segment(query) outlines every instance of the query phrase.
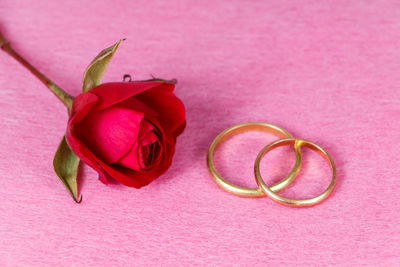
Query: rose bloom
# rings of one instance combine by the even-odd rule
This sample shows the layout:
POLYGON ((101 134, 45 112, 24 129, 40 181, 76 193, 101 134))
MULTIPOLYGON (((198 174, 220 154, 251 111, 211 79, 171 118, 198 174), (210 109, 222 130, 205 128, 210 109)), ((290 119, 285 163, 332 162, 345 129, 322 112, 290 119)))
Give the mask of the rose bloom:
POLYGON ((174 84, 165 82, 146 81, 148 82, 131 82, 109 83, 102 84, 85 93, 81 94, 74 99, 68 124, 66 138, 69 146, 79 158, 98 172, 100 180, 107 184, 107 179, 112 178, 127 186, 139 188, 148 184, 165 172, 171 164, 174 153, 176 139, 183 131, 186 125, 185 116, 185 109, 183 103, 173 94, 174 84))

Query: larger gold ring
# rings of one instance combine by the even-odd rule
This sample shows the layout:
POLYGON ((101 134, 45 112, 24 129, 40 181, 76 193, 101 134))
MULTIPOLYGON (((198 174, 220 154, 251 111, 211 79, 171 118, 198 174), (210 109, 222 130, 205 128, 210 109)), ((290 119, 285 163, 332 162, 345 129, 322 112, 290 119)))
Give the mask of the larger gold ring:
POLYGON ((276 202, 287 206, 296 207, 304 207, 316 205, 328 197, 334 188, 336 181, 336 168, 332 158, 325 150, 316 144, 310 141, 299 139, 291 138, 278 140, 268 145, 261 150, 256 159, 254 167, 254 171, 257 183, 266 194, 269 197, 276 202), (260 171, 259 165, 261 160, 266 153, 276 148, 285 145, 294 145, 295 150, 298 151, 302 146, 307 147, 315 151, 319 154, 330 164, 332 171, 332 179, 329 185, 325 191, 315 197, 307 199, 290 199, 279 195, 272 190, 266 185, 261 176, 260 171))
MULTIPOLYGON (((249 122, 238 124, 226 129, 217 136, 210 145, 207 157, 207 164, 209 172, 216 183, 224 190, 233 194, 244 197, 262 197, 266 195, 261 188, 247 188, 235 185, 222 178, 215 168, 213 161, 214 150, 224 141, 237 134, 248 131, 260 131, 272 133, 281 138, 292 138, 292 135, 285 130, 277 126, 271 124, 260 122, 249 122)), ((294 167, 288 175, 282 180, 271 186, 269 190, 277 192, 288 186, 296 176, 300 169, 301 165, 301 153, 299 149, 296 149, 296 162, 294 167)))

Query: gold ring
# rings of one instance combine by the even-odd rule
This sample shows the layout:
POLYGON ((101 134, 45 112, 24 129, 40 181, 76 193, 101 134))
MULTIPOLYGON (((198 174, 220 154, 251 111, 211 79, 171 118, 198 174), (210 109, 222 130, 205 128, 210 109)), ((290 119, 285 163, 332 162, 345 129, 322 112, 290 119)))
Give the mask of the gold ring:
MULTIPOLYGON (((215 168, 213 161, 213 155, 216 148, 224 141, 237 134, 248 131, 260 131, 272 133, 281 138, 292 138, 293 136, 285 130, 277 126, 271 124, 260 122, 249 122, 235 125, 223 131, 214 139, 209 148, 207 158, 207 164, 209 172, 216 183, 224 190, 233 194, 244 197, 262 197, 266 195, 261 188, 247 188, 235 185, 222 178, 215 168)), ((298 148, 296 151, 296 162, 294 167, 288 175, 282 180, 270 186, 270 190, 278 192, 288 186, 293 181, 300 169, 301 165, 301 153, 298 148)))
POLYGON ((261 188, 266 195, 274 201, 287 206, 296 207, 304 207, 316 205, 326 199, 330 194, 334 188, 336 181, 336 168, 334 163, 332 159, 328 153, 322 148, 316 144, 310 141, 300 139, 290 138, 278 140, 268 145, 261 150, 256 159, 254 167, 254 171, 257 183, 261 188), (325 191, 319 195, 312 198, 306 199, 291 199, 280 196, 268 187, 263 180, 260 173, 260 167, 259 169, 260 162, 263 157, 267 152, 276 148, 285 145, 293 145, 296 151, 299 151, 301 146, 307 147, 315 151, 319 154, 330 164, 332 171, 332 178, 331 182, 325 191))

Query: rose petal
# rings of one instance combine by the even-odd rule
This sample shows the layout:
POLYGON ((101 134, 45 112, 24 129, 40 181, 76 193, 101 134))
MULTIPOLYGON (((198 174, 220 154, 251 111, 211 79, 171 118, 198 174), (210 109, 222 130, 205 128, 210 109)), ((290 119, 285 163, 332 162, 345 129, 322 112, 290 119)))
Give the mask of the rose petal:
POLYGON ((141 169, 140 159, 139 152, 138 143, 136 142, 131 148, 116 164, 132 169, 138 170, 141 169))
POLYGON ((105 109, 109 107, 119 103, 131 97, 157 86, 164 84, 163 82, 122 82, 118 83, 105 83, 93 88, 90 92, 96 95, 99 99, 97 104, 96 109, 97 110, 105 109))
POLYGON ((74 125, 74 133, 94 154, 105 162, 110 164, 119 160, 123 155, 127 153, 136 140, 139 133, 141 120, 143 119, 144 115, 131 109, 115 106, 107 109, 92 112, 78 123, 74 125))
POLYGON ((108 174, 121 183, 127 186, 136 188, 140 188, 151 183, 155 179, 167 171, 170 166, 172 161, 172 157, 174 153, 174 145, 170 143, 166 143, 164 148, 165 150, 165 157, 163 161, 156 168, 144 171, 137 171, 126 168, 115 164, 109 165, 100 162, 100 164, 108 174))
POLYGON ((97 102, 98 101, 98 97, 96 95, 92 94, 89 92, 78 95, 75 99, 74 99, 71 111, 70 120, 69 120, 71 124, 77 123, 81 120, 87 115, 97 102))
POLYGON ((147 117, 155 117, 160 115, 154 110, 135 97, 131 97, 118 104, 118 106, 126 107, 143 113, 147 117))
POLYGON ((172 133, 175 138, 176 138, 183 132, 186 127, 186 120, 176 129, 174 129, 176 130, 172 133))
POLYGON ((139 94, 134 98, 140 99, 144 103, 149 106, 159 114, 156 118, 160 123, 164 131, 174 133, 175 131, 175 138, 182 132, 185 124, 185 109, 184 105, 181 100, 176 97, 173 93, 174 85, 169 83, 164 83, 165 84, 149 89, 139 94))
POLYGON ((118 164, 131 169, 138 170, 146 168, 146 158, 147 160, 146 151, 146 147, 150 144, 158 141, 158 139, 154 132, 154 125, 143 119, 140 125, 140 130, 138 135, 137 140, 132 146, 130 150, 123 156, 119 159, 118 164))
POLYGON ((154 125, 149 122, 145 120, 142 120, 140 130, 138 137, 138 139, 141 143, 142 147, 143 146, 156 142, 158 138, 154 132, 154 125))
POLYGON ((161 159, 162 153, 161 146, 159 142, 156 142, 143 147, 142 146, 142 151, 145 150, 145 152, 143 152, 143 155, 145 159, 145 167, 142 169, 149 169, 154 167, 159 164, 161 159))
MULTIPOLYGON (((99 161, 97 158, 79 139, 72 135, 70 130, 67 130, 66 138, 67 142, 71 149, 80 159, 92 168, 99 174, 99 178, 103 183, 107 184, 106 174, 103 169, 98 163, 99 161)), ((70 124, 69 123, 68 128, 70 128, 70 124)))

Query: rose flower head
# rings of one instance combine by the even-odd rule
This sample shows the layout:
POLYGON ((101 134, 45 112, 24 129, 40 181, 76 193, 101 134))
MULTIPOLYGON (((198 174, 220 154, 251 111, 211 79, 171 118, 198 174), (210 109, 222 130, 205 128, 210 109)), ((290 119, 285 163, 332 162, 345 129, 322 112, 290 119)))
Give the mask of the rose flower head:
POLYGON ((68 124, 66 137, 68 145, 79 158, 97 171, 102 182, 107 183, 107 179, 112 178, 127 186, 139 188, 148 184, 165 172, 171 164, 177 136, 181 134, 185 127, 185 109, 183 104, 173 93, 175 85, 169 82, 155 81, 146 81, 142 82, 131 82, 105 83, 95 87, 85 93, 80 94, 74 99, 68 124))

